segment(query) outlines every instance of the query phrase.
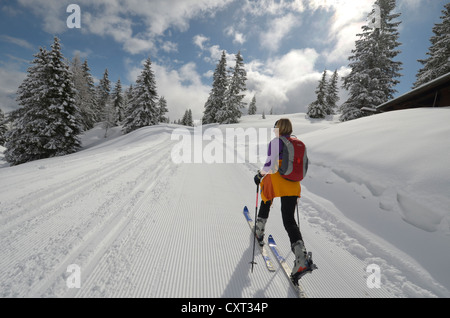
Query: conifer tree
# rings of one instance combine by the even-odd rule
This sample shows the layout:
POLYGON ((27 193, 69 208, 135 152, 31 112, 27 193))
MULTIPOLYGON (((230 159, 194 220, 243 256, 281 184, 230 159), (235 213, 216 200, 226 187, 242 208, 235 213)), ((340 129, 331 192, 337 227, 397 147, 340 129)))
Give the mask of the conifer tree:
POLYGON ((444 4, 444 9, 442 12, 443 16, 441 16, 442 22, 435 25, 432 30, 434 34, 430 39, 431 45, 428 52, 426 53, 429 57, 423 60, 418 60, 423 66, 423 68, 419 70, 416 76, 417 80, 414 84, 413 88, 416 88, 430 81, 450 72, 450 3, 444 4))
POLYGON ((3 111, 0 108, 0 146, 2 146, 5 144, 6 140, 6 134, 7 130, 6 125, 6 119, 3 111))
POLYGON ((157 93, 155 77, 151 67, 152 63, 150 58, 148 58, 145 63, 142 71, 137 80, 132 92, 132 100, 128 112, 128 116, 125 120, 123 129, 127 133, 146 126, 149 126, 158 124, 159 114, 157 103, 157 93))
POLYGON ((132 95, 133 89, 133 85, 131 84, 128 89, 125 90, 124 95, 124 117, 122 124, 124 123, 125 119, 129 117, 130 115, 132 100, 133 99, 132 95))
POLYGON ((188 111, 188 125, 192 127, 194 126, 193 118, 192 114, 192 110, 190 108, 188 111))
POLYGON ((13 128, 7 135, 5 159, 13 165, 21 164, 27 162, 40 159, 65 155, 75 152, 81 147, 81 142, 78 136, 81 132, 81 125, 78 121, 80 117, 75 101, 76 92, 74 87, 72 74, 62 54, 59 39, 55 36, 51 51, 42 49, 36 54, 31 66, 28 70, 27 76, 19 87, 17 94, 17 101, 21 107, 12 114, 13 128))
POLYGON ((253 115, 256 114, 257 110, 256 103, 256 95, 254 95, 251 102, 249 106, 248 113, 249 115, 253 115))
POLYGON ((225 102, 219 110, 216 118, 219 123, 226 124, 237 123, 239 119, 242 115, 241 109, 245 107, 245 103, 241 100, 246 96, 242 93, 246 91, 246 86, 247 74, 244 67, 243 59, 239 50, 239 52, 235 55, 235 67, 231 70, 232 74, 231 79, 230 77, 228 88, 226 92, 225 98, 225 102))
POLYGON ((181 125, 186 125, 188 113, 188 110, 186 110, 180 122, 181 125))
POLYGON ((326 112, 326 101, 327 83, 326 79, 327 73, 326 69, 322 75, 322 77, 315 92, 317 97, 315 101, 311 103, 308 107, 307 114, 310 118, 314 118, 316 119, 321 118, 325 118, 326 112))
POLYGON ((95 115, 95 109, 97 109, 96 91, 93 77, 92 77, 90 68, 89 68, 87 60, 85 60, 82 65, 83 75, 85 82, 86 87, 87 85, 87 93, 88 97, 86 101, 86 103, 90 103, 91 104, 90 108, 90 112, 93 113, 94 123, 96 118, 95 115))
POLYGON ((87 130, 91 129, 96 121, 95 108, 96 103, 95 96, 95 92, 93 80, 86 59, 82 65, 78 54, 73 59, 71 65, 71 70, 73 74, 73 78, 74 84, 76 90, 76 94, 75 98, 76 104, 80 111, 79 115, 80 117, 80 122, 82 126, 83 130, 87 130))
POLYGON ((340 119, 343 121, 351 120, 372 114, 372 112, 363 111, 363 107, 371 109, 393 98, 393 95, 396 91, 394 87, 400 82, 396 78, 401 76, 400 72, 402 63, 392 60, 401 52, 396 49, 400 44, 397 40, 399 36, 397 29, 401 22, 394 21, 401 15, 392 12, 395 8, 395 0, 376 0, 374 6, 380 10, 373 10, 369 17, 374 17, 377 21, 374 26, 367 24, 362 27, 362 33, 358 34, 359 38, 355 43, 355 49, 351 51, 353 55, 349 57, 351 71, 349 75, 344 78, 344 86, 349 92, 349 98, 341 107, 341 115, 340 119), (376 15, 379 11, 380 15, 376 15))
POLYGON ((115 86, 111 97, 112 101, 111 102, 113 106, 114 120, 114 126, 117 126, 121 124, 124 119, 124 99, 123 95, 121 82, 119 78, 115 86))
POLYGON ((106 68, 102 79, 100 79, 97 89, 96 95, 97 101, 97 110, 96 108, 97 115, 97 122, 106 121, 106 116, 110 116, 109 115, 110 110, 107 110, 106 108, 110 101, 111 87, 111 83, 109 77, 108 69, 106 68))
POLYGON ((169 122, 167 117, 165 116, 168 111, 166 99, 162 96, 161 96, 158 102, 158 110, 159 114, 158 122, 161 123, 167 123, 169 122))
POLYGON ((334 115, 336 111, 337 103, 339 101, 338 90, 338 78, 339 80, 338 74, 336 69, 335 71, 331 77, 327 86, 326 91, 325 106, 326 104, 325 110, 325 114, 328 115, 334 115))
POLYGON ((186 110, 184 115, 181 121, 181 124, 187 126, 194 126, 193 120, 192 113, 191 109, 187 109, 189 110, 186 110))
POLYGON ((223 51, 221 58, 215 69, 213 77, 212 89, 205 105, 204 115, 202 121, 203 124, 215 123, 219 122, 217 116, 218 111, 225 108, 227 87, 228 87, 227 68, 226 70, 227 65, 225 51, 223 51))

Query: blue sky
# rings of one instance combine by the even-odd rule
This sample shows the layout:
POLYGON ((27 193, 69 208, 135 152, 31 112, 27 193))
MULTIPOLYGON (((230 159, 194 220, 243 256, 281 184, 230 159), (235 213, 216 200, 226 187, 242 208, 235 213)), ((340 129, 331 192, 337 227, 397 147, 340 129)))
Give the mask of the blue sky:
MULTIPOLYGON (((70 60, 77 54, 87 60, 95 79, 101 78, 106 67, 112 83, 120 79, 124 87, 135 81, 146 58, 151 57, 159 95, 167 98, 170 120, 179 119, 189 107, 196 118, 200 118, 211 87, 212 74, 223 50, 227 52, 228 66, 234 66, 234 54, 241 50, 248 73, 246 101, 250 101, 255 93, 259 112, 272 110, 278 114, 306 111, 307 105, 315 99, 314 91, 323 71, 338 69, 340 76, 348 75, 348 56, 374 2, 370 0, 121 0, 0 0, 0 107, 7 112, 17 107, 14 94, 25 76, 33 56, 41 46, 50 48, 55 35, 61 39, 64 56, 70 60), (70 14, 65 9, 72 3, 79 5, 81 12, 81 28, 68 29, 66 21, 70 14)), ((440 21, 441 12, 447 0, 397 0, 397 12, 401 13, 400 38, 402 53, 395 59, 403 62, 401 82, 396 88, 399 95, 409 91, 421 66, 416 60, 426 58, 433 26, 440 21)), ((344 101, 347 93, 342 89, 340 102, 344 101)))

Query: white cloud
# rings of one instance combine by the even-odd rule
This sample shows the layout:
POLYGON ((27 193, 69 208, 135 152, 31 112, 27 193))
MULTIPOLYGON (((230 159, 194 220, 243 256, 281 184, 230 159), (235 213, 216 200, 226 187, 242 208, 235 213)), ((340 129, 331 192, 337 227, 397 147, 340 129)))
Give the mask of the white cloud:
POLYGON ((235 29, 233 26, 229 26, 231 27, 227 27, 224 32, 228 36, 233 37, 233 43, 240 44, 242 45, 243 44, 246 42, 246 38, 244 34, 236 30, 235 29))
MULTIPOLYGON (((213 45, 207 48, 208 53, 209 52, 210 56, 205 57, 204 60, 212 65, 216 66, 219 62, 222 56, 222 53, 225 52, 225 56, 227 64, 227 67, 231 67, 235 65, 235 54, 238 52, 232 53, 228 53, 226 49, 221 49, 219 45, 213 45)), ((244 59, 245 61, 245 57, 243 57, 244 59)))
POLYGON ((321 72, 314 71, 314 67, 319 55, 314 49, 307 48, 300 50, 292 50, 285 55, 270 59, 264 62, 257 60, 250 61, 246 66, 248 81, 247 80, 248 95, 252 97, 255 93, 257 97, 257 104, 260 111, 265 110, 266 114, 273 108, 276 113, 286 113, 306 111, 306 107, 314 98, 314 91, 321 74, 321 72))
POLYGON ((209 38, 202 35, 195 35, 193 39, 194 44, 198 46, 203 52, 204 49, 204 43, 208 41, 209 39, 209 38))
POLYGON ((352 50, 355 46, 355 42, 357 39, 357 34, 361 29, 362 23, 355 22, 344 27, 337 32, 329 36, 330 41, 334 41, 335 45, 325 49, 322 53, 328 63, 343 63, 348 60, 352 50))
POLYGON ((278 18, 271 21, 270 22, 268 30, 260 34, 260 39, 262 47, 269 49, 271 51, 277 51, 280 45, 282 40, 289 34, 293 27, 299 25, 300 21, 297 17, 290 13, 282 17, 278 18))
POLYGON ((72 53, 73 56, 77 56, 81 59, 86 59, 94 52, 90 49, 87 49, 83 51, 79 50, 74 50, 72 53))
POLYGON ((15 109, 17 109, 16 94, 18 88, 26 76, 26 73, 22 72, 18 70, 13 67, 10 66, 6 67, 0 67, 0 108, 5 112, 9 112, 15 109))
POLYGON ((197 72, 195 63, 190 62, 184 65, 178 70, 171 70, 159 65, 154 65, 158 94, 166 98, 169 110, 169 116, 171 121, 182 118, 182 117, 187 109, 192 109, 194 119, 199 119, 203 116, 204 106, 210 91, 210 87, 202 84, 201 77, 197 72))
POLYGON ((28 49, 34 49, 34 47, 32 44, 25 40, 18 38, 13 37, 6 35, 0 35, 0 41, 4 41, 7 42, 12 43, 21 47, 28 49))
POLYGON ((351 0, 329 1, 324 2, 317 0, 313 2, 316 9, 323 8, 334 12, 331 20, 331 24, 328 33, 328 42, 335 43, 333 47, 325 51, 324 53, 329 63, 346 61, 351 52, 354 47, 357 38, 357 34, 361 32, 361 27, 366 23, 367 15, 372 11, 374 1, 370 0, 363 0, 355 1, 351 0))
POLYGON ((199 56, 202 56, 205 51, 210 54, 204 57, 204 61, 205 61, 213 65, 217 64, 221 58, 223 50, 225 52, 228 67, 231 63, 233 63, 235 59, 235 54, 229 54, 225 49, 221 49, 219 45, 211 45, 208 43, 210 39, 202 35, 196 35, 193 39, 194 44, 196 44, 201 50, 199 56))
POLYGON ((235 33, 235 37, 233 41, 236 43, 243 44, 245 43, 246 39, 245 40, 245 35, 241 33, 237 32, 235 33))
POLYGON ((188 0, 178 1, 156 0, 149 1, 135 0, 128 0, 124 1, 121 1, 121 8, 124 9, 133 14, 144 18, 143 20, 149 27, 149 31, 155 35, 162 35, 169 27, 175 27, 182 31, 186 31, 189 26, 189 20, 206 14, 214 14, 214 12, 227 6, 227 5, 234 0, 188 0))
POLYGON ((131 54, 135 54, 143 52, 150 52, 155 53, 156 51, 155 40, 147 34, 139 34, 133 35, 132 20, 124 18, 114 14, 109 14, 105 13, 104 15, 93 14, 89 12, 83 13, 83 20, 85 27, 90 33, 102 36, 110 36, 117 42, 123 44, 123 49, 131 54))
MULTIPOLYGON (((244 15, 249 15, 256 17, 263 17, 267 21, 266 29, 262 30, 257 27, 259 35, 260 44, 263 49, 267 49, 272 52, 276 52, 279 48, 283 40, 291 33, 292 29, 300 24, 299 14, 305 11, 304 0, 294 0, 288 1, 282 0, 278 1, 272 0, 261 0, 257 1, 245 0, 242 10, 244 15)), ((247 17, 245 16, 242 21, 247 21, 247 17)), ((252 27, 254 26, 247 26, 247 30, 252 27)), ((237 37, 234 41, 238 41, 237 37)))
MULTIPOLYGON (((259 114, 263 111, 267 114, 271 109, 276 114, 306 112, 308 105, 316 99, 315 91, 322 76, 323 70, 317 71, 315 66, 320 54, 313 49, 308 48, 301 50, 292 50, 286 54, 266 61, 254 60, 250 62, 246 65, 248 81, 247 82, 247 100, 256 94, 257 105, 259 114)), ((343 76, 349 75, 350 70, 348 67, 339 67, 338 72, 341 81, 343 76)), ((348 98, 347 90, 339 89, 340 104, 348 98)), ((328 76, 330 76, 334 70, 328 70, 328 76)), ((342 82, 337 86, 341 88, 342 82)))
POLYGON ((64 1, 52 0, 18 0, 19 4, 25 7, 30 9, 37 15, 42 19, 43 29, 47 32, 52 34, 56 34, 61 33, 67 30, 66 20, 69 15, 65 15, 66 9, 69 3, 65 3, 64 1))
POLYGON ((279 1, 271 0, 261 0, 255 1, 249 0, 245 0, 243 7, 243 11, 251 14, 256 16, 271 15, 282 15, 288 12, 303 12, 305 8, 302 0, 285 1, 283 0, 279 1))
POLYGON ((161 46, 161 49, 166 52, 168 53, 173 52, 178 52, 178 44, 170 41, 164 41, 161 46))
MULTIPOLYGON (((226 7, 232 0, 188 0, 178 1, 156 0, 149 1, 135 0, 98 0, 94 1, 88 0, 78 0, 77 4, 81 7, 81 16, 82 32, 87 32, 101 36, 111 36, 116 42, 121 43, 126 51, 133 54, 157 50, 156 39, 164 34, 169 28, 176 28, 181 31, 187 31, 190 20, 198 16, 213 15, 219 10, 226 7), (136 31, 136 26, 144 26, 145 30, 136 31)), ((72 2, 68 0, 18 0, 21 5, 31 10, 42 19, 43 27, 46 32, 53 34, 64 33, 67 29, 66 20, 68 16, 65 9, 72 2)), ((173 49, 173 45, 169 48, 165 42, 162 49, 173 49)))

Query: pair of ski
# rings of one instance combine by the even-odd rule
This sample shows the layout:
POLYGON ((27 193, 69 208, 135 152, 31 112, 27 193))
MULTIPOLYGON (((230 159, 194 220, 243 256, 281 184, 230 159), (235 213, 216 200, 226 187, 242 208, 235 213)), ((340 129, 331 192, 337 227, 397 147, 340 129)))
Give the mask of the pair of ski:
MULTIPOLYGON (((291 270, 288 265, 286 261, 280 254, 276 243, 272 235, 269 235, 268 240, 268 244, 273 253, 276 257, 278 262, 282 268, 289 281, 291 286, 300 298, 306 298, 306 294, 302 287, 297 281, 306 273, 300 276, 292 277, 290 273, 291 270)), ((257 244, 259 247, 267 268, 269 271, 274 272, 275 270, 268 252, 264 245, 257 244)), ((244 206, 244 215, 250 227, 251 231, 254 231, 255 224, 249 214, 248 208, 244 206)), ((311 269, 309 273, 313 270, 318 268, 312 261, 312 255, 310 251, 308 254, 308 258, 311 264, 311 269)))

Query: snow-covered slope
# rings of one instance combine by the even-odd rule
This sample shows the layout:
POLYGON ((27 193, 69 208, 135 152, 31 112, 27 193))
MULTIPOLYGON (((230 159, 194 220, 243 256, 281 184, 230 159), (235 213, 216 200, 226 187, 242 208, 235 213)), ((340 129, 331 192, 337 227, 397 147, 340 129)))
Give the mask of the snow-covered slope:
MULTIPOLYGON (((280 268, 269 274, 258 254, 254 273, 250 272, 253 239, 242 214, 244 204, 254 213, 255 187, 252 179, 259 165, 255 163, 231 164, 175 164, 171 159, 178 140, 171 138, 176 125, 162 125, 140 129, 123 137, 116 130, 103 142, 103 132, 98 127, 84 136, 85 150, 69 156, 38 161, 0 170, 0 296, 5 297, 239 297, 295 297, 280 268), (67 281, 72 278, 70 264, 77 264, 81 272, 81 288, 68 288, 67 281)), ((347 123, 338 123, 334 120, 310 121, 303 114, 287 115, 294 123, 294 133, 307 143, 311 163, 307 178, 302 184, 302 197, 299 208, 302 233, 308 249, 312 251, 319 270, 303 278, 302 283, 309 297, 449 297, 450 282, 447 273, 450 263, 450 246, 448 200, 450 170, 445 164, 450 157, 448 144, 450 109, 422 109, 388 113, 347 123), (371 276, 366 270, 372 263, 379 267, 381 275, 380 288, 369 288, 367 283, 371 276)), ((266 232, 275 236, 282 253, 291 265, 293 257, 280 217, 280 201, 275 200, 266 232)), ((235 127, 271 128, 278 115, 263 120, 258 116, 245 116, 239 125, 218 126, 222 130, 235 127)))

